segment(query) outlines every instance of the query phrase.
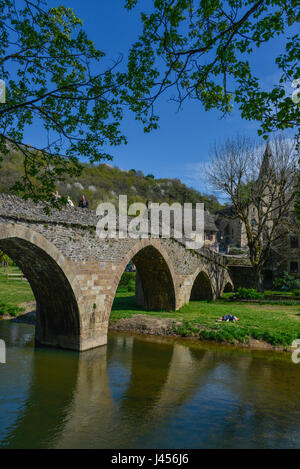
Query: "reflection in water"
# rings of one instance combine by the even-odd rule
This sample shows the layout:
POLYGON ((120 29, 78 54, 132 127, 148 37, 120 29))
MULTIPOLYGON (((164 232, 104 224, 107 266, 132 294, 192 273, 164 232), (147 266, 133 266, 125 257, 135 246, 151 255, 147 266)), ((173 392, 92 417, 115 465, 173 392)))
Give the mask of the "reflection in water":
POLYGON ((43 447, 66 448, 140 448, 155 447, 159 448, 246 447, 300 447, 300 365, 293 365, 288 355, 244 350, 161 338, 139 337, 123 334, 111 334, 107 346, 80 354, 73 352, 48 349, 34 349, 33 344, 34 329, 30 326, 3 322, 0 325, 0 337, 8 342, 7 365, 0 365, 0 447, 19 448, 39 448, 43 447))

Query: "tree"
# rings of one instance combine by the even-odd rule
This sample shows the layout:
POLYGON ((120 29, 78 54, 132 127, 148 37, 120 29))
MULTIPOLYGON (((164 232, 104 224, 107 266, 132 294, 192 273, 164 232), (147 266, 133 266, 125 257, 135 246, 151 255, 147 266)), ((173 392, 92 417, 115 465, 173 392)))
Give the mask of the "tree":
MULTIPOLYGON (((296 189, 295 202, 295 211, 298 219, 299 225, 300 223, 300 171, 298 171, 297 185, 296 189)), ((299 154, 300 152, 300 142, 298 140, 296 147, 299 154)), ((300 158, 298 161, 299 167, 300 165, 300 158)))
MULTIPOLYGON (((174 91, 171 99, 177 102, 180 108, 188 99, 200 101, 206 111, 216 107, 224 115, 229 114, 235 102, 241 111, 242 118, 257 121, 260 126, 257 133, 266 139, 271 131, 296 128, 296 140, 300 149, 300 68, 299 64, 300 46, 299 30, 295 28, 300 19, 299 0, 208 0, 156 0, 151 13, 142 13, 143 32, 130 51, 128 66, 132 96, 137 114, 146 126, 146 130, 157 126, 158 117, 155 113, 155 103, 161 95, 174 91), (283 47, 282 53, 274 54, 273 60, 279 70, 279 79, 277 84, 268 90, 262 88, 260 79, 254 74, 254 68, 249 61, 259 47, 275 38, 280 41, 283 47)), ((300 190, 298 185, 296 201, 296 210, 300 222, 300 190)), ((126 0, 126 7, 131 10, 139 0, 126 0)))
POLYGON ((207 173, 210 183, 216 188, 228 196, 234 208, 235 217, 241 221, 245 229, 251 264, 255 272, 257 280, 257 287, 259 291, 263 291, 263 281, 262 274, 263 268, 270 256, 272 248, 278 249, 280 243, 286 241, 286 237, 292 226, 295 226, 294 213, 295 186, 297 174, 296 169, 297 159, 294 142, 279 136, 273 142, 273 148, 272 152, 268 141, 266 151, 248 138, 242 137, 227 141, 219 147, 215 147, 207 173))
MULTIPOLYGON (((217 108, 224 114, 230 113, 234 103, 238 104, 243 118, 260 122, 259 133, 266 138, 268 133, 274 130, 291 128, 299 125, 300 88, 296 89, 292 98, 292 84, 300 87, 300 69, 298 60, 300 52, 300 39, 295 27, 300 18, 299 0, 222 0, 156 0, 151 13, 142 13, 143 32, 130 51, 128 66, 132 95, 139 118, 151 126, 156 125, 158 118, 155 114, 154 106, 159 96, 174 90, 173 100, 177 101, 180 107, 187 99, 198 100, 206 110, 217 108), (270 90, 264 90, 249 61, 259 46, 275 38, 281 42, 285 49, 282 54, 274 55, 274 62, 278 66, 280 74, 279 82, 270 90)), ((127 0, 126 6, 129 10, 137 4, 137 0, 127 0)))
POLYGON ((8 266, 10 261, 11 261, 9 257, 2 251, 0 249, 0 262, 2 266, 2 267, 6 267, 8 266))
POLYGON ((49 200, 57 182, 64 180, 66 175, 78 176, 82 168, 78 159, 83 158, 92 162, 112 158, 103 148, 107 145, 118 145, 125 141, 125 137, 120 133, 119 126, 122 115, 121 103, 125 100, 124 86, 127 76, 115 70, 121 59, 119 59, 109 68, 105 68, 103 64, 104 53, 97 50, 81 28, 82 21, 75 16, 72 9, 62 6, 47 9, 44 2, 37 0, 22 0, 23 8, 18 7, 14 0, 0 0, 0 76, 6 83, 6 103, 0 105, 0 158, 15 150, 23 155, 24 171, 23 177, 14 184, 13 190, 25 198, 29 197, 36 201, 43 199, 49 200), (37 130, 41 144, 37 149, 24 144, 27 128, 33 125, 37 130))

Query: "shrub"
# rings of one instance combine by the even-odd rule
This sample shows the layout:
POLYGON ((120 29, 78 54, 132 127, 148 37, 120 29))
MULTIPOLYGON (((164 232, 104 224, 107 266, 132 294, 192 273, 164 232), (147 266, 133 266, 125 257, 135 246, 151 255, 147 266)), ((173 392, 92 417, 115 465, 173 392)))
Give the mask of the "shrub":
POLYGON ((14 317, 18 316, 20 313, 24 311, 24 308, 21 308, 17 306, 13 306, 2 304, 0 304, 0 315, 9 314, 14 317))
POLYGON ((15 265, 12 259, 9 258, 4 252, 0 250, 0 264, 4 267, 15 265))
POLYGON ((296 289, 292 290, 293 295, 299 297, 300 297, 300 289, 296 289))
POLYGON ((172 329, 173 332, 183 337, 189 336, 193 336, 198 335, 200 330, 199 326, 195 322, 187 320, 183 320, 181 324, 179 325, 174 325, 172 329))
POLYGON ((250 289, 239 287, 236 296, 236 298, 241 299, 264 299, 264 294, 253 289, 250 289))
POLYGON ((245 254, 245 250, 237 247, 233 247, 229 249, 229 254, 234 255, 240 255, 245 254))
POLYGON ((299 279, 295 279, 292 275, 288 274, 288 272, 284 271, 280 273, 280 276, 275 278, 273 283, 275 288, 276 288, 289 291, 295 289, 300 289, 300 281, 299 279))
POLYGON ((294 280, 291 284, 291 289, 294 290, 300 290, 300 280, 298 279, 294 279, 294 280))
POLYGON ((120 288, 128 288, 129 284, 130 286, 131 281, 135 279, 135 273, 129 272, 124 272, 120 280, 119 285, 120 288))

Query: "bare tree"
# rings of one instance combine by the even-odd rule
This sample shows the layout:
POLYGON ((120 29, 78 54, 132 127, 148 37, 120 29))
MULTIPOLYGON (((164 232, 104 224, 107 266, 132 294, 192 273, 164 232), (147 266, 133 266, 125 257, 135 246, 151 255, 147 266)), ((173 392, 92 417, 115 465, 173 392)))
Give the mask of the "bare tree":
POLYGON ((263 291, 263 268, 270 256, 272 248, 287 236, 293 223, 294 210, 295 188, 297 176, 297 159, 294 141, 281 136, 275 138, 271 143, 267 143, 266 149, 249 138, 238 136, 234 139, 229 139, 221 146, 215 146, 210 165, 206 171, 210 182, 216 189, 220 190, 229 197, 234 208, 235 215, 243 224, 247 238, 250 260, 256 275, 258 291, 263 291))

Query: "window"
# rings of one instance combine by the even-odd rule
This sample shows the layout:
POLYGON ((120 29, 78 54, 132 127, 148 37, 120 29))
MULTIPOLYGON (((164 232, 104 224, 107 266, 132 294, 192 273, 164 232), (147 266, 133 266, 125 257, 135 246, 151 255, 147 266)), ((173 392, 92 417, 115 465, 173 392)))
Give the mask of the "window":
POLYGON ((290 240, 290 246, 293 250, 294 249, 299 247, 298 237, 294 236, 295 237, 291 237, 290 240))
POLYGON ((290 265, 290 273, 298 273, 298 262, 291 262, 290 265))

